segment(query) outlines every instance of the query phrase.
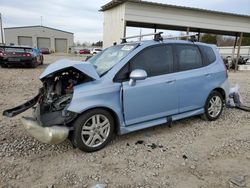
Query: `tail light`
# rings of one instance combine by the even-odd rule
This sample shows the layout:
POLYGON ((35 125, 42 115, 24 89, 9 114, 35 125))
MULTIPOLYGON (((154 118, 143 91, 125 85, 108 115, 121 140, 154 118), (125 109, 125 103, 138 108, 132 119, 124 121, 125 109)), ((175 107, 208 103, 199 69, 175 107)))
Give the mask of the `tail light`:
POLYGON ((2 57, 6 56, 6 54, 2 52, 0 52, 0 56, 2 57))
POLYGON ((31 54, 29 53, 25 53, 27 54, 23 54, 23 57, 31 57, 31 54))

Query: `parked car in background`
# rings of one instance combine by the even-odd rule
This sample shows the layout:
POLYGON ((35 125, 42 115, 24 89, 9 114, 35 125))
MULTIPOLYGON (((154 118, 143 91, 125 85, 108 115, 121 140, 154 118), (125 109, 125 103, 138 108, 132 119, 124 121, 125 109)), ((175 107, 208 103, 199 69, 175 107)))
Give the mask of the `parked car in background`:
POLYGON ((201 115, 204 120, 213 121, 219 118, 223 110, 224 103, 227 99, 229 89, 228 74, 223 62, 217 50, 212 46, 207 44, 188 41, 164 40, 154 40, 120 44, 108 48, 83 63, 69 60, 61 60, 48 66, 40 76, 43 86, 36 97, 20 106, 4 111, 3 115, 11 117, 21 113, 34 106, 34 117, 23 117, 22 121, 27 131, 37 139, 45 143, 53 144, 62 142, 68 138, 72 141, 73 145, 84 151, 91 152, 101 149, 111 140, 113 134, 125 134, 161 124, 169 124, 173 121, 193 116, 201 115))
MULTIPOLYGON (((226 65, 227 69, 235 69, 236 62, 236 58, 232 59, 232 57, 230 56, 226 56, 228 57, 223 58, 224 64, 226 65)), ((249 59, 250 58, 245 58, 247 57, 240 56, 239 58, 238 65, 246 65, 249 59)), ((238 67, 237 68, 238 70, 238 67)))
POLYGON ((90 50, 88 49, 81 49, 80 51, 79 49, 79 54, 90 54, 90 50))
POLYGON ((4 68, 10 66, 22 66, 35 67, 41 64, 43 64, 43 56, 39 49, 30 47, 22 46, 0 46, 0 66, 4 68))
POLYGON ((40 48, 40 52, 43 54, 50 54, 50 52, 49 48, 40 48))
POLYGON ((102 51, 102 49, 98 48, 94 48, 92 49, 91 50, 91 54, 94 55, 102 51))

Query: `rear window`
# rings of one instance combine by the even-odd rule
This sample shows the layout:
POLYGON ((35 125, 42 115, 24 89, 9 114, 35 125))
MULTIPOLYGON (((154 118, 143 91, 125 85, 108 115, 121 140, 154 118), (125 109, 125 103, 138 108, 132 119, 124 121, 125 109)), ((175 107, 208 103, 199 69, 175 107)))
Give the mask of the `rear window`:
POLYGON ((20 48, 5 48, 5 52, 25 52, 24 49, 20 48))
POLYGON ((4 48, 5 52, 19 52, 21 53, 26 52, 32 52, 32 49, 18 48, 5 48, 5 50, 4 48))
POLYGON ((206 65, 212 64, 212 63, 216 61, 216 56, 212 48, 208 46, 200 46, 200 48, 206 59, 206 65))

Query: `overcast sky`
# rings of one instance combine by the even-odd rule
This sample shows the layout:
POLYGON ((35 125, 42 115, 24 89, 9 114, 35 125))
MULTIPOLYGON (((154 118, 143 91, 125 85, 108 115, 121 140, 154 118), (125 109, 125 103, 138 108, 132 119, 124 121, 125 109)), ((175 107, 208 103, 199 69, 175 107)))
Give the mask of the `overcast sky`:
MULTIPOLYGON (((101 6, 110 1, 111 0, 92 0, 90 1, 78 0, 11 0, 0 0, 0 11, 3 15, 3 21, 4 27, 23 26, 40 25, 42 15, 43 25, 46 26, 51 27, 75 33, 75 41, 83 42, 87 41, 91 42, 95 41, 102 40, 102 29, 103 21, 102 12, 98 12, 101 6)), ((250 14, 250 0, 152 0, 150 1, 178 5, 208 9, 241 14, 250 14)), ((130 32, 136 32, 132 28, 130 32)))

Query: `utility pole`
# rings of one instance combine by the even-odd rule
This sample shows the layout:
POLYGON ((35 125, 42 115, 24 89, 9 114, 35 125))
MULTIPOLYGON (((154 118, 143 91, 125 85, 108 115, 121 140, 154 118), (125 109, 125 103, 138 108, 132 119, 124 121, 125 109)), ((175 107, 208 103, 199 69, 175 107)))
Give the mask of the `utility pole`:
POLYGON ((40 19, 41 23, 41 27, 43 25, 42 21, 43 23, 43 16, 40 17, 41 21, 40 19))
POLYGON ((0 15, 0 23, 1 37, 1 43, 4 44, 4 40, 3 31, 2 16, 1 12, 0 15))

